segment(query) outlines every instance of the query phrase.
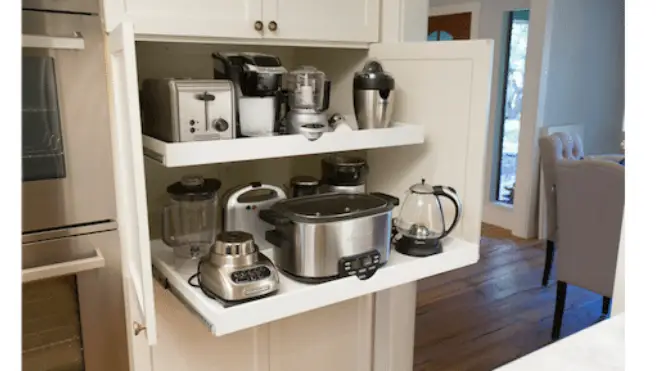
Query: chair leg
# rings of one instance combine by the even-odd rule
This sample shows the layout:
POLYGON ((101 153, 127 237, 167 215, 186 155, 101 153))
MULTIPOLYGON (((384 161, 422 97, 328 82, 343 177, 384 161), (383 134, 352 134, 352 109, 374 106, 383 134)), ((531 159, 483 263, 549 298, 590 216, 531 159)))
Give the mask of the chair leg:
POLYGON ((605 297, 604 295, 602 309, 602 313, 604 316, 608 316, 610 312, 611 300, 611 298, 609 297, 605 297))
POLYGON ((557 292, 555 310, 553 320, 552 334, 551 336, 553 341, 559 339, 561 330, 562 322, 565 306, 567 290, 567 282, 557 281, 557 292))
POLYGON ((547 239, 547 244, 545 262, 542 281, 542 286, 545 287, 548 285, 553 263, 554 256, 555 252, 555 246, 553 241, 547 239))

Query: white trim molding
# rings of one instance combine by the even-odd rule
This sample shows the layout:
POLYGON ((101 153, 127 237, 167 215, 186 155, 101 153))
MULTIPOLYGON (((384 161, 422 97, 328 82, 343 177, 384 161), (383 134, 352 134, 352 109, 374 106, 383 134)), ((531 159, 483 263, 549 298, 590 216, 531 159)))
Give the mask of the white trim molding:
POLYGON ((429 9, 429 16, 435 16, 455 14, 466 13, 471 13, 470 39, 477 39, 479 34, 479 29, 481 6, 481 2, 469 2, 471 3, 455 4, 436 6, 431 6, 429 9))

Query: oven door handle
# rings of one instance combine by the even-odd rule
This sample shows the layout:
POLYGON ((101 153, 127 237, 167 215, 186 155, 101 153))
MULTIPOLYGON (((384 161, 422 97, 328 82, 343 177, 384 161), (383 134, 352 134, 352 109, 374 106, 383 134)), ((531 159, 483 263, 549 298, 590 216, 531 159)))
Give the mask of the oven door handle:
POLYGON ((80 273, 86 271, 101 268, 105 266, 105 260, 102 254, 98 248, 94 248, 96 256, 86 258, 71 260, 66 262, 58 263, 25 269, 22 270, 22 282, 25 283, 33 281, 80 273))
POLYGON ((85 50, 85 42, 80 33, 76 33, 74 37, 60 37, 44 35, 22 34, 22 47, 25 48, 58 49, 63 50, 85 50))

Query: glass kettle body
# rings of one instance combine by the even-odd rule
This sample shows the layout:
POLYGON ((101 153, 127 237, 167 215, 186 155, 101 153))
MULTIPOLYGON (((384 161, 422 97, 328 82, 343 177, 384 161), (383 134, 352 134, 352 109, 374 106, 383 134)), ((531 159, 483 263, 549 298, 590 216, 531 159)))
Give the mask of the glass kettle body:
POLYGON ((449 235, 457 225, 462 215, 462 205, 455 189, 447 186, 430 186, 422 178, 422 182, 411 186, 401 207, 399 215, 394 221, 394 225, 398 234, 396 238, 396 246, 398 251, 409 255, 418 256, 431 255, 442 251, 440 240, 449 235), (445 220, 444 209, 442 202, 445 199, 452 203, 455 209, 455 215, 449 223, 445 220))

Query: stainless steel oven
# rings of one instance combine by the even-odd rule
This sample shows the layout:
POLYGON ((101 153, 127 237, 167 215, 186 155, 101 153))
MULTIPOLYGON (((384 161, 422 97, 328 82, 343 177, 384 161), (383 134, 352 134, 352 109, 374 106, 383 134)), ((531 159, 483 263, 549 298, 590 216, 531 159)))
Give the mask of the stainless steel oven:
POLYGON ((22 197, 23 367, 24 371, 71 370, 129 370, 128 347, 120 246, 116 218, 108 87, 106 75, 105 45, 97 0, 22 0, 22 197))
MULTIPOLYGON (((32 8, 22 11, 23 44, 22 63, 22 232, 27 233, 112 220, 116 218, 114 198, 109 113, 103 38, 100 18, 97 14, 50 11, 32 8)), ((62 3, 66 1, 52 1, 49 3, 62 3)))

